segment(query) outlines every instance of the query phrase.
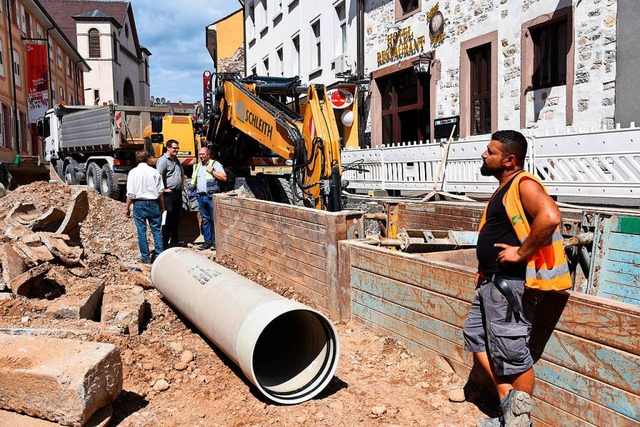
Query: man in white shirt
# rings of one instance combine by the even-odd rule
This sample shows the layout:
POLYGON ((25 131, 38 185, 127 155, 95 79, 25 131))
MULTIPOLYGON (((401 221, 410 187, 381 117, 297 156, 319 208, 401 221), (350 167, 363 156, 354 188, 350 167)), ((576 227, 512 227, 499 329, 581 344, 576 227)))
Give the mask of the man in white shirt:
POLYGON ((146 224, 149 223, 154 242, 154 252, 157 257, 163 250, 163 244, 161 230, 161 219, 164 208, 164 201, 163 197, 164 187, 161 175, 158 171, 147 164, 148 152, 144 150, 135 152, 137 165, 128 175, 127 184, 126 217, 131 215, 131 204, 133 204, 133 216, 137 230, 142 263, 148 264, 152 263, 146 233, 146 224))

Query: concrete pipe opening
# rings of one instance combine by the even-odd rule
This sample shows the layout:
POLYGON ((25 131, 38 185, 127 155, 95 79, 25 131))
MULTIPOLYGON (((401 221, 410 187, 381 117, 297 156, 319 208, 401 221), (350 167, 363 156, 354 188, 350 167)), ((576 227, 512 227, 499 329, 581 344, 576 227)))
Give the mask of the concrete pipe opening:
POLYGON ((157 290, 236 363, 252 383, 267 397, 275 402, 283 404, 296 404, 309 400, 321 392, 330 382, 337 368, 340 352, 338 335, 330 321, 322 314, 300 303, 286 299, 240 275, 190 250, 182 248, 172 248, 160 253, 151 270, 152 281, 157 290))
POLYGON ((288 404, 304 401, 321 391, 332 378, 338 355, 337 341, 334 329, 324 317, 314 312, 305 310, 296 310, 279 315, 261 333, 255 345, 252 363, 253 372, 258 386, 262 388, 264 393, 277 402, 288 404))

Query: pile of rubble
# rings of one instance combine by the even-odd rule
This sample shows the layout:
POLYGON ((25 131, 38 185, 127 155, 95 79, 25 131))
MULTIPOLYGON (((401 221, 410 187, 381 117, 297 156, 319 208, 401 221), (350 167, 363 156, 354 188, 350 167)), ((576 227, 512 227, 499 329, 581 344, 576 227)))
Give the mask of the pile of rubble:
MULTIPOLYGON (((81 324, 110 335, 138 335, 141 331, 147 303, 143 290, 151 288, 148 269, 133 262, 137 253, 125 241, 124 233, 134 233, 129 220, 113 214, 122 212, 122 204, 77 187, 58 186, 45 183, 37 183, 22 187, 0 199, 0 302, 5 301, 3 317, 8 315, 13 301, 30 314, 22 316, 22 328, 0 327, 0 359, 12 362, 0 364, 0 408, 70 425, 83 425, 99 410, 99 418, 105 419, 103 408, 119 395, 123 385, 122 363, 119 349, 111 344, 56 339, 44 336, 29 326, 36 320, 39 324, 68 322, 72 329, 81 324), (83 224, 90 224, 87 231, 83 231, 83 224)), ((15 424, 12 413, 0 411, 0 425, 15 424)))

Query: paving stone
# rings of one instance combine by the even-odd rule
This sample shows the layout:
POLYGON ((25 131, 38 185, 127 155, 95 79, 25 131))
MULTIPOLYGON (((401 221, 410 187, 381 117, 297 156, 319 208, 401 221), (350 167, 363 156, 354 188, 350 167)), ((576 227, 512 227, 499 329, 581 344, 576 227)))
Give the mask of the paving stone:
POLYGON ((119 285, 111 285, 104 288, 101 315, 101 322, 121 327, 124 333, 131 335, 138 335, 142 324, 146 305, 143 289, 137 286, 119 285))
POLYGON ((67 425, 80 426, 86 424, 93 414, 116 398, 122 389, 122 366, 119 350, 112 344, 29 336, 16 336, 0 334, 0 377, 0 408, 22 413, 67 425))

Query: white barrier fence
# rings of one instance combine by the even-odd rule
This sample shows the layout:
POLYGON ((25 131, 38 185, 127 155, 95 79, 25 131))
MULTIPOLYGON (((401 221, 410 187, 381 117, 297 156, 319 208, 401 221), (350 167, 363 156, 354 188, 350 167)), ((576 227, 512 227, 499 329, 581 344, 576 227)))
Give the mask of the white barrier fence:
MULTIPOLYGON (((527 169, 541 178, 550 194, 557 196, 577 196, 591 198, 640 199, 640 128, 632 128, 549 135, 527 135, 529 143, 527 169)), ((412 190, 428 192, 432 190, 447 142, 433 144, 403 143, 373 149, 345 150, 342 154, 343 167, 355 165, 356 169, 346 169, 342 177, 349 182, 349 188, 360 190, 412 190)), ((490 134, 451 143, 447 160, 443 164, 437 189, 448 192, 467 194, 490 194, 496 187, 495 179, 480 175, 481 156, 490 140, 490 134)))

